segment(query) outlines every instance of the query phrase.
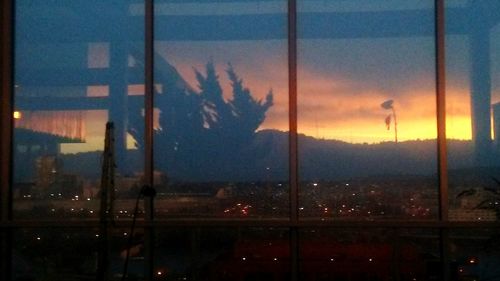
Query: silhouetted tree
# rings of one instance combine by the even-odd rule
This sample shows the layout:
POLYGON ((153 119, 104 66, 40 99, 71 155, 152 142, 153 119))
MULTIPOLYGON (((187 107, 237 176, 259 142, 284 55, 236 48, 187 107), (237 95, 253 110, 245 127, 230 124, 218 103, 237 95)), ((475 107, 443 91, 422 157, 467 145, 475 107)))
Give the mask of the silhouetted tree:
MULTIPOLYGON (((172 178, 209 180, 218 179, 229 175, 240 167, 251 164, 244 162, 252 161, 251 152, 248 148, 252 142, 257 129, 265 119, 265 114, 273 103, 273 95, 271 90, 266 96, 264 100, 257 100, 251 94, 249 89, 244 87, 243 81, 236 73, 232 65, 228 64, 226 71, 232 87, 232 95, 229 99, 225 99, 213 62, 207 62, 204 73, 194 69, 198 85, 198 90, 193 89, 179 74, 175 68, 162 60, 157 65, 158 69, 156 76, 161 87, 156 87, 155 106, 158 111, 158 128, 154 130, 155 146, 155 168, 165 172, 172 178)), ((130 108, 129 125, 129 133, 135 138, 137 148, 144 148, 142 133, 144 129, 143 105, 134 105, 130 108)))

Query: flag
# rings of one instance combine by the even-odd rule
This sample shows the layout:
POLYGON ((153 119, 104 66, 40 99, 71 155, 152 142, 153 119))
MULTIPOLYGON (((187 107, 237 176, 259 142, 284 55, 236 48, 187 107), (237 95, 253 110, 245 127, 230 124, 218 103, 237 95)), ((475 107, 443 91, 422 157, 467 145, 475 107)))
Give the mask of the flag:
POLYGON ((392 109, 393 107, 393 100, 391 99, 389 100, 388 100, 382 103, 381 106, 382 108, 387 109, 392 109))
POLYGON ((385 118, 385 122, 387 130, 390 130, 391 116, 392 115, 389 115, 385 118))

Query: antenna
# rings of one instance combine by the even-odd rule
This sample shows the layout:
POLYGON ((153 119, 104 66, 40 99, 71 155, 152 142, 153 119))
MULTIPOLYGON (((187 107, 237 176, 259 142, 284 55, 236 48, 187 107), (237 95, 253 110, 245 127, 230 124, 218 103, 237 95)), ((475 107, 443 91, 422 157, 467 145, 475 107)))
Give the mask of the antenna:
POLYGON ((113 204, 115 197, 115 163, 114 140, 114 126, 112 122, 107 122, 104 143, 104 150, 102 158, 101 191, 100 189, 100 211, 99 238, 100 244, 98 256, 97 271, 96 281, 102 281, 109 280, 109 258, 110 248, 109 241, 110 231, 108 227, 108 223, 113 222, 113 204))

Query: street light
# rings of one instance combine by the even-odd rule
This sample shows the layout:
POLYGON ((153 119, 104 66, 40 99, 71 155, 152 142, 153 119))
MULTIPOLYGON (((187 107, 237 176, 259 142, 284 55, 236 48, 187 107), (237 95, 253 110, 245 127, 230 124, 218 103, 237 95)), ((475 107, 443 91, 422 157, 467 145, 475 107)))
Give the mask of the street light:
POLYGON ((394 125, 395 139, 395 143, 399 142, 398 141, 397 132, 397 121, 395 109, 393 103, 394 102, 391 98, 390 100, 384 101, 381 105, 382 108, 389 110, 389 109, 392 110, 392 113, 387 116, 385 120, 386 125, 388 130, 390 130, 391 116, 392 115, 393 120, 394 118, 394 125))

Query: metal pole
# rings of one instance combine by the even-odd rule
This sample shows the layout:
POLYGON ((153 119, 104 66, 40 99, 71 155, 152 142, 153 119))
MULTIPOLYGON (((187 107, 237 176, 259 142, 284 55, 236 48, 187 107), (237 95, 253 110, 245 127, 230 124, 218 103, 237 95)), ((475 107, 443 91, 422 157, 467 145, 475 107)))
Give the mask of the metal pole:
MULTIPOLYGON (((145 172, 144 185, 154 187, 153 176, 154 167, 153 150, 153 135, 154 131, 153 127, 154 109, 154 0, 145 0, 145 87, 145 157, 145 172)), ((154 245, 154 229, 151 225, 144 229, 145 235, 144 241, 145 257, 145 280, 153 280, 154 262, 154 255, 153 251, 154 245)), ((145 221, 152 223, 154 218, 154 211, 153 196, 147 196, 144 201, 145 213, 145 221)))
POLYGON ((436 75, 437 109, 438 150, 439 194, 439 219, 442 221, 448 221, 448 185, 447 162, 446 129, 445 93, 445 22, 444 15, 445 11, 444 4, 444 0, 436 0, 436 75))
MULTIPOLYGON (((447 157, 446 134, 446 126, 445 87, 446 80, 445 73, 445 9, 444 0, 435 0, 435 51, 436 83, 437 121, 438 161, 439 202, 439 218, 440 222, 444 223, 448 222, 448 207, 449 209, 448 188, 447 157)), ((442 280, 446 281, 450 280, 449 263, 449 239, 447 229, 440 228, 440 250, 442 265, 442 280)))
POLYGON ((289 92, 289 169, 290 191, 290 219, 293 223, 298 221, 298 148, 297 125, 297 68, 296 39, 296 5, 295 0, 289 0, 288 21, 288 48, 289 92))
POLYGON ((397 119, 395 110, 394 106, 391 106, 394 120, 395 140, 395 143, 398 143, 397 123, 397 119))
POLYGON ((107 122, 106 126, 105 141, 103 156, 100 193, 100 220, 99 235, 100 247, 98 256, 97 281, 104 281, 109 279, 110 275, 109 266, 110 250, 110 246, 109 242, 111 234, 109 222, 112 222, 113 216, 113 210, 114 176, 115 159, 114 150, 114 126, 112 122, 107 122))
POLYGON ((289 81, 288 85, 289 89, 289 169, 290 195, 290 219, 292 226, 290 229, 291 264, 291 280, 294 281, 298 280, 299 256, 299 246, 297 225, 299 220, 298 208, 299 200, 298 195, 299 191, 298 161, 298 148, 297 125, 297 4, 296 0, 288 0, 288 69, 289 81))
MULTIPOLYGON (((1 6, 1 19, 0 23, 2 31, 0 35, 1 43, 0 47, 1 51, 0 63, 1 71, 0 85, 1 89, 0 98, 0 188, 0 199, 1 203, 0 212, 0 220, 1 224, 9 224, 12 220, 12 197, 11 193, 12 177, 12 156, 13 118, 13 94, 14 76, 13 78, 14 60, 14 4, 12 0, 3 0, 1 6)), ((11 280, 12 262, 12 231, 10 227, 0 229, 0 280, 11 280)))

